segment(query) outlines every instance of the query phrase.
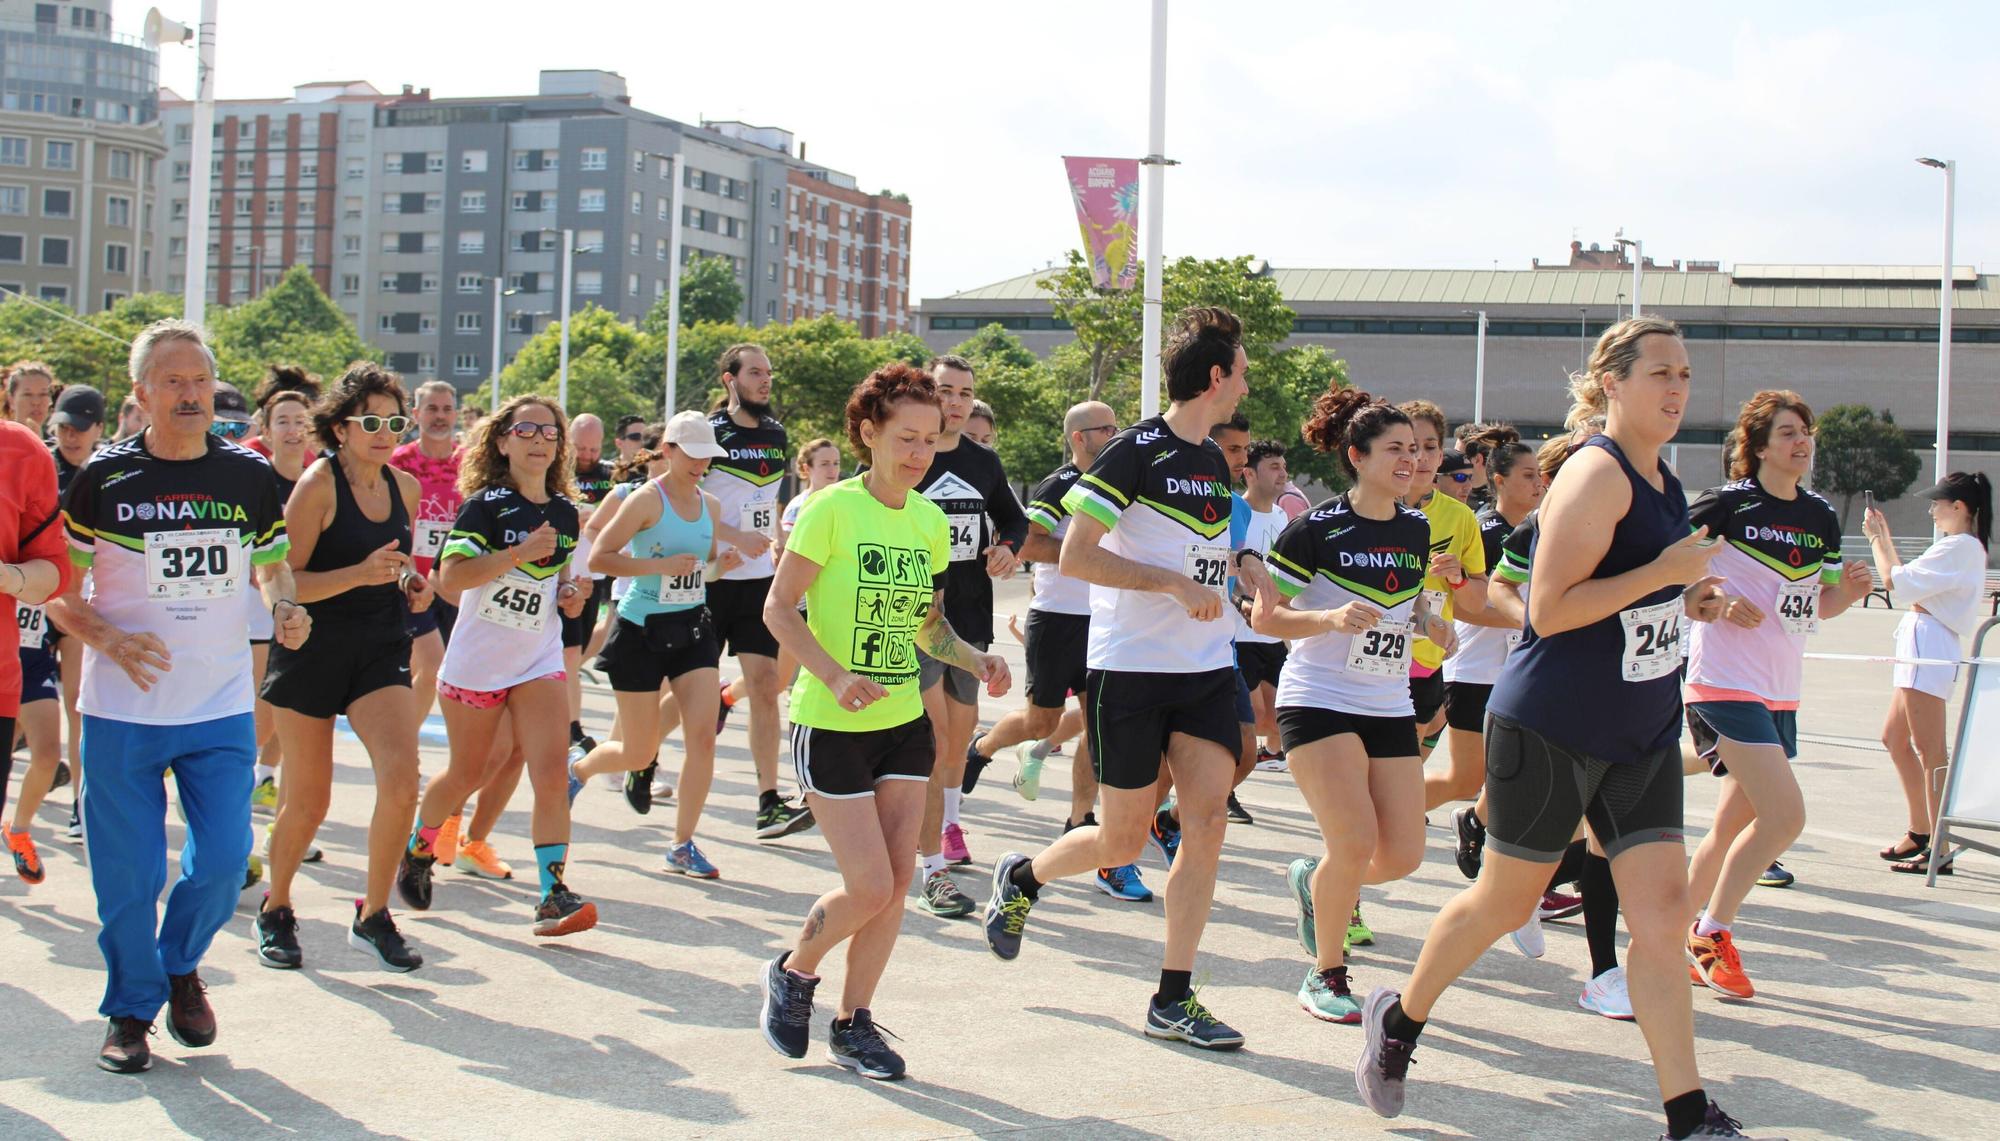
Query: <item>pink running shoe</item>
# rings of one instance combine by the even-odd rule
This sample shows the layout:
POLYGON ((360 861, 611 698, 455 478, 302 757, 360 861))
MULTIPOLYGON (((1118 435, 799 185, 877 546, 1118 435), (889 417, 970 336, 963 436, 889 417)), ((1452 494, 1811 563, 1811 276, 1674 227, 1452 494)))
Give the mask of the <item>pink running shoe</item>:
POLYGON ((941 839, 941 853, 951 866, 968 866, 973 863, 961 827, 956 824, 945 824, 941 839))

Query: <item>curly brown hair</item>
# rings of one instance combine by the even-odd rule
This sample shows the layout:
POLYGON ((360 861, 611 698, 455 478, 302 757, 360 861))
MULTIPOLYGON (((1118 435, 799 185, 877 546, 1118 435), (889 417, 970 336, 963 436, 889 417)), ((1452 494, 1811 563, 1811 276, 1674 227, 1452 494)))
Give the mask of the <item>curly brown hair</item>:
POLYGON ((373 362, 357 361, 350 365, 330 390, 320 397, 313 409, 313 432, 327 449, 338 450, 342 443, 335 429, 346 424, 348 417, 363 414, 370 398, 379 395, 390 397, 396 402, 397 414, 407 414, 407 396, 398 375, 373 362))
POLYGON ((1373 441, 1391 426, 1411 423, 1411 416, 1406 411, 1356 388, 1334 386, 1318 398, 1301 430, 1302 439, 1316 451, 1333 454, 1351 479, 1359 474, 1347 453, 1349 446, 1368 453, 1373 441))
POLYGON ((1729 459, 1729 474, 1732 479, 1755 478, 1762 464, 1756 453, 1768 445, 1776 416, 1787 409, 1799 415, 1809 436, 1815 431, 1815 417, 1810 407, 1797 392, 1787 390, 1764 390, 1756 393, 1742 405, 1737 423, 1726 439, 1724 450, 1729 459))
POLYGON ((1397 407, 1414 423, 1420 421, 1434 425, 1441 443, 1451 438, 1448 429, 1448 422, 1442 409, 1432 401, 1420 398, 1404 402, 1397 407))
POLYGON ((513 424, 520 409, 530 405, 539 406, 551 413, 559 430, 557 453, 547 471, 545 491, 551 496, 560 495, 573 498, 577 496, 567 418, 553 398, 531 393, 509 399, 493 414, 478 421, 470 431, 463 447, 458 486, 461 495, 468 499, 492 487, 501 486, 513 487, 510 464, 499 449, 500 439, 513 424))
POLYGON ((891 361, 873 372, 854 389, 845 406, 845 422, 848 439, 858 456, 871 457, 871 450, 863 443, 860 429, 863 422, 884 424, 892 413, 893 405, 904 402, 915 402, 938 408, 942 416, 941 402, 930 374, 904 361, 891 361))

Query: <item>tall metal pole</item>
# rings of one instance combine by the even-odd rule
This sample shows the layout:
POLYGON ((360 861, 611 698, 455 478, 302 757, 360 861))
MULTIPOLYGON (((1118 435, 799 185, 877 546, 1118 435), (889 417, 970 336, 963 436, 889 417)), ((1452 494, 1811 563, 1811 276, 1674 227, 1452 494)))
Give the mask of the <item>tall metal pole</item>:
POLYGON ((197 37, 197 80, 191 144, 190 197, 188 216, 188 239, 183 299, 185 320, 200 326, 204 321, 207 286, 207 250, 209 234, 208 202, 210 193, 215 107, 214 67, 217 0, 202 0, 197 37))
POLYGON ((1163 322, 1163 206, 1165 134, 1167 0, 1153 0, 1151 16, 1150 91, 1147 157, 1142 161, 1145 167, 1144 194, 1146 217, 1143 313, 1142 417, 1152 417, 1160 412, 1160 353, 1163 322))
POLYGON ((570 322, 573 286, 572 277, 575 244, 574 229, 564 227, 561 231, 563 246, 562 254, 560 315, 559 384, 558 403, 568 415, 567 394, 569 378, 570 336, 570 322))
POLYGON ((681 285, 683 168, 682 155, 677 152, 670 160, 670 213, 668 291, 668 326, 666 337, 663 391, 663 421, 672 417, 677 410, 677 375, 681 285))
POLYGON ((1633 276, 1631 318, 1636 318, 1641 315, 1643 266, 1643 242, 1634 238, 1631 242, 1633 250, 1633 276))
POLYGON ((1474 398, 1473 423, 1484 423, 1484 388, 1486 339, 1488 327, 1488 317, 1485 310, 1474 311, 1477 318, 1477 333, 1475 359, 1474 398))
POLYGON ((493 318, 491 368, 491 400, 489 411, 497 411, 500 406, 500 378, 503 347, 503 335, 502 331, 504 276, 497 274, 490 278, 493 286, 493 318))
POLYGON ((1956 160, 1922 159, 1923 164, 1943 169, 1945 177, 1943 236, 1943 259, 1940 280, 1935 459, 1935 478, 1941 481, 1949 470, 1949 417, 1953 318, 1955 189, 1956 160))

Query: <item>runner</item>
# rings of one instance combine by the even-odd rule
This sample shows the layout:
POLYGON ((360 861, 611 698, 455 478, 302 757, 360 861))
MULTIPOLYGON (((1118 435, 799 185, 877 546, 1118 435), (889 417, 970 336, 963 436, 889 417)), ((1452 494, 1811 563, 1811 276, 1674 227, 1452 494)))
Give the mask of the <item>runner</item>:
MULTIPOLYGON (((1992 485, 1985 473, 1952 472, 1924 494, 1940 538, 1915 561, 1905 565, 1894 548, 1885 517, 1871 503, 1863 520, 1878 578, 1912 609, 1897 625, 1895 651, 1897 658, 1958 659, 1964 637, 1978 625, 1978 602, 1983 583, 1993 515, 1992 485)), ((1897 772, 1907 803, 1909 826, 1905 836, 1878 852, 1897 873, 1924 874, 1929 870, 1930 843, 1942 791, 1940 771, 1946 763, 1946 706, 1958 671, 1956 666, 1897 664, 1894 669, 1894 690, 1882 738, 1897 772)), ((1952 874, 1952 863, 1948 857, 1938 865, 1939 874, 1952 874)))
POLYGON ((619 464, 629 464, 634 454, 646 446, 645 439, 649 424, 645 417, 628 414, 617 419, 614 429, 614 438, 619 464))
POLYGON ((417 799, 419 715, 411 687, 409 612, 425 610, 433 600, 430 583, 411 568, 410 552, 421 492, 417 478, 388 465, 409 420, 399 378, 371 362, 353 364, 313 410, 315 441, 331 453, 308 468, 288 500, 286 529, 299 597, 320 633, 309 651, 273 649, 261 694, 276 710, 276 724, 286 757, 284 794, 270 838, 270 888, 252 926, 260 961, 268 967, 296 969, 303 964, 290 885, 330 807, 335 718, 342 714, 369 754, 375 777, 375 806, 369 825, 365 884, 348 932, 349 946, 372 953, 386 970, 409 971, 423 965, 422 955, 408 945, 387 910, 389 893, 417 799))
MULTIPOLYGON (((77 470, 97 453, 102 439, 106 404, 97 389, 87 385, 65 386, 50 417, 59 495, 66 491, 77 470)), ((77 806, 81 794, 82 766, 80 747, 82 719, 76 704, 80 692, 84 646, 80 641, 64 638, 61 631, 45 621, 45 645, 53 647, 60 675, 61 706, 64 718, 63 739, 70 775, 73 803, 66 837, 74 842, 82 840, 82 828, 77 806)), ((254 611, 268 619, 268 610, 253 604, 254 611)))
MULTIPOLYGON (((569 706, 569 738, 573 760, 595 748, 598 741, 584 732, 581 722, 582 692, 581 662, 601 649, 605 634, 598 629, 599 614, 610 596, 611 580, 587 572, 589 544, 584 542, 571 562, 586 599, 581 612, 573 618, 565 613, 561 623, 563 662, 569 706)), ((569 424, 569 445, 574 455, 574 485, 578 493, 575 503, 580 523, 585 525, 614 485, 610 467, 601 459, 605 432, 601 420, 593 414, 583 412, 569 424)))
POLYGON ((1286 526, 1271 549, 1269 585, 1256 598, 1252 624, 1263 634, 1296 640, 1296 650, 1277 689, 1277 712, 1290 771, 1321 831, 1326 855, 1292 861, 1286 877, 1299 907, 1298 935, 1314 962, 1296 996, 1305 1012, 1326 1022, 1359 1023, 1361 1008, 1350 992, 1345 907, 1365 884, 1399 880, 1419 867, 1423 856, 1422 769, 1408 678, 1412 638, 1421 631, 1447 652, 1455 645, 1451 627, 1423 595, 1423 572, 1429 562, 1430 526, 1422 512, 1402 504, 1416 473, 1416 438, 1408 414, 1364 392, 1337 384, 1318 399, 1301 435, 1316 451, 1335 454, 1354 486, 1286 526))
POLYGON ((1224 596, 1231 563, 1254 579, 1258 560, 1235 559, 1225 545, 1231 507, 1228 464, 1207 436, 1210 425, 1226 420, 1247 393, 1240 321, 1225 309, 1192 307, 1181 315, 1161 357, 1170 409, 1118 433, 1064 499, 1073 521, 1062 545, 1061 571, 1092 583, 1087 690, 1103 813, 1102 826, 1074 828, 1033 858, 1009 852, 995 864, 985 922, 988 944, 1002 960, 1017 957, 1029 911, 1043 886, 1059 878, 1134 861, 1155 819, 1162 754, 1178 790, 1184 830, 1169 874, 1163 970, 1144 1019, 1145 1034, 1209 1049, 1238 1049, 1244 1037, 1214 1016, 1192 990, 1194 958, 1211 906, 1240 731, 1233 712, 1236 681, 1224 596))
MULTIPOLYGON (((1404 502, 1425 512, 1432 525, 1431 562, 1425 584, 1432 610, 1451 622, 1460 612, 1483 610, 1486 590, 1484 545, 1475 514, 1456 497, 1437 493, 1434 479, 1448 459, 1441 442, 1448 436, 1443 412, 1429 400, 1406 401, 1399 408, 1412 419, 1419 450, 1416 480, 1404 502)), ((1440 671, 1444 656, 1440 648, 1420 635, 1414 647, 1411 687, 1423 755, 1427 758, 1443 725, 1444 681, 1440 671)))
MULTIPOLYGON (((1253 520, 1252 508, 1237 489, 1245 483, 1251 439, 1250 424, 1246 416, 1240 412, 1211 427, 1210 438, 1221 448, 1231 474, 1231 513, 1228 542, 1231 551, 1250 549, 1261 557, 1269 545, 1257 546, 1249 542, 1253 520)), ((1234 708, 1240 728, 1241 743, 1237 755, 1237 768, 1225 807, 1227 819, 1232 823, 1255 824, 1251 814, 1242 806, 1233 789, 1252 773, 1258 757, 1256 738, 1256 714, 1248 682, 1241 669, 1240 650, 1232 648, 1238 671, 1234 708)), ((1240 647, 1241 637, 1248 628, 1243 612, 1250 599, 1232 573, 1225 589, 1226 604, 1234 613, 1230 620, 1235 629, 1235 646, 1240 647)), ((1170 799, 1171 779, 1164 781, 1161 791, 1164 802, 1158 818, 1177 837, 1179 830, 1177 802, 1170 799)), ((1173 840, 1160 846, 1163 857, 1171 864, 1173 840)), ((1281 524, 1266 528, 1271 539, 1283 528, 1281 524)))
MULTIPOLYGON (((412 396, 419 437, 394 449, 392 466, 416 478, 421 491, 416 513, 413 564, 415 574, 428 578, 435 589, 435 563, 463 501, 457 489, 460 461, 455 431, 457 417, 456 390, 445 381, 430 381, 418 386, 412 396)), ((437 673, 456 608, 436 597, 427 608, 410 612, 407 629, 412 640, 411 681, 419 725, 427 718, 435 702, 437 673)))
POLYGON ((718 443, 728 452, 713 463, 705 487, 721 504, 717 533, 740 552, 744 562, 707 587, 707 605, 714 623, 718 645, 736 658, 748 701, 748 739, 760 795, 754 830, 758 839, 776 839, 812 826, 810 806, 794 807, 780 798, 777 788, 779 670, 777 660, 778 644, 762 617, 774 570, 772 539, 776 532, 778 485, 784 474, 789 441, 784 427, 771 413, 773 377, 769 360, 762 347, 744 342, 728 347, 716 364, 726 398, 709 418, 718 443))
MULTIPOLYGON (((933 461, 916 490, 944 511, 952 529, 944 616, 963 642, 984 654, 992 643, 993 579, 1011 575, 1018 566, 1018 551, 1027 532, 1027 519, 1011 489, 996 453, 962 434, 974 404, 975 375, 971 363, 961 357, 948 355, 931 359, 927 370, 934 379, 945 423, 933 461)), ((978 719, 978 679, 930 658, 919 647, 924 707, 936 731, 937 763, 931 770, 924 819, 917 846, 923 873, 922 906, 941 918, 969 915, 976 906, 955 884, 946 868, 972 863, 958 814, 968 778, 968 765, 985 760, 971 750, 978 719)))
POLYGON ((1466 454, 1456 449, 1446 449, 1441 456, 1434 480, 1434 488, 1463 504, 1469 504, 1477 486, 1474 481, 1480 477, 1466 454))
POLYGON ((924 815, 926 778, 937 756, 919 693, 918 643, 937 659, 979 677, 992 697, 1004 696, 1012 680, 1001 657, 973 650, 955 635, 942 610, 951 545, 947 516, 914 489, 930 466, 945 425, 932 378, 905 362, 879 368, 855 389, 844 411, 849 441, 869 470, 814 495, 800 515, 764 608, 763 619, 803 665, 792 695, 792 756, 799 780, 839 868, 843 884, 815 902, 792 946, 765 965, 762 1028, 767 1042, 785 1057, 802 1058, 808 1046, 818 966, 835 947, 847 942, 846 975, 830 1036, 828 1060, 875 1080, 903 1077, 905 1061, 885 1042, 869 1008, 900 929, 911 872, 909 857, 924 815))
MULTIPOLYGON (((311 458, 312 400, 304 391, 288 388, 273 392, 257 414, 260 431, 254 442, 261 444, 276 482, 280 504, 286 504, 311 458)), ((277 735, 275 710, 262 696, 274 626, 269 612, 249 598, 254 685, 257 695, 253 721, 259 753, 251 804, 254 812, 274 816, 278 810, 279 794, 275 776, 283 751, 277 735)), ((305 861, 313 862, 318 849, 309 847, 305 861)))
MULTIPOLYGON (((591 548, 592 569, 633 582, 616 609, 615 627, 598 662, 610 682, 618 708, 619 738, 603 742, 571 766, 571 789, 578 789, 599 773, 642 773, 656 763, 661 744, 660 711, 662 686, 669 685, 683 725, 683 756, 672 846, 666 856, 666 871, 710 880, 720 874, 693 840, 714 774, 718 647, 705 603, 707 568, 729 569, 741 562, 740 552, 730 547, 718 555, 714 524, 721 507, 699 484, 713 460, 724 454, 706 417, 687 410, 670 419, 665 436, 667 472, 626 496, 591 548)), ((636 783, 651 788, 649 773, 636 783)))
POLYGON ((28 428, 39 440, 44 438, 57 387, 51 366, 35 360, 20 360, 5 368, 5 398, 0 403, 0 416, 28 428))
POLYGON ((168 1005, 168 1031, 185 1047, 212 1044, 217 1027, 197 968, 213 937, 232 914, 253 841, 248 823, 254 753, 248 617, 242 599, 254 565, 265 602, 277 612, 277 640, 294 649, 305 641, 311 619, 295 601, 282 510, 263 458, 209 432, 216 386, 213 358, 198 327, 171 319, 147 326, 132 344, 129 368, 135 392, 152 422, 142 434, 100 453, 73 479, 65 500, 65 522, 76 567, 89 569, 94 583, 86 600, 75 581, 50 605, 57 622, 87 645, 81 698, 86 766, 83 815, 108 975, 101 1012, 111 1020, 97 1064, 111 1072, 135 1073, 151 1066, 147 1033, 161 1006, 168 1005), (178 878, 159 922, 156 904, 166 880, 165 771, 171 768, 187 823, 178 878))
POLYGON ((45 733, 30 736, 31 767, 24 776, 14 815, 14 829, 4 837, 19 876, 30 884, 41 882, 46 872, 28 831, 34 811, 55 773, 56 752, 38 747, 38 735, 53 744, 57 687, 49 661, 39 653, 49 627, 42 604, 62 591, 66 577, 55 467, 38 437, 24 425, 0 419, 0 538, 0 592, 15 620, 5 626, 20 652, 0 652, 0 744, 6 745, 5 760, 0 762, 0 804, 4 804, 17 716, 26 710, 48 722, 45 733))
POLYGON ((989 449, 996 448, 996 422, 993 410, 984 400, 974 400, 962 430, 962 435, 989 449))
MULTIPOLYGON (((1289 652, 1287 641, 1256 632, 1240 614, 1236 651, 1238 665, 1251 695, 1257 735, 1268 746, 1258 748, 1258 762, 1286 762, 1276 717, 1276 689, 1289 652)), ((1247 450, 1242 496, 1250 513, 1244 547, 1265 555, 1292 518, 1276 502, 1290 480, 1283 446, 1270 439, 1251 444, 1247 450)))
POLYGON ((121 442, 139 434, 149 425, 149 416, 134 396, 128 393, 121 403, 117 431, 113 442, 121 442))
POLYGON ((450 749, 448 769, 428 784, 396 881, 405 904, 420 911, 430 908, 436 842, 445 819, 460 813, 467 797, 488 777, 501 721, 509 721, 535 793, 531 832, 542 893, 533 928, 537 936, 552 937, 586 930, 597 923, 597 907, 571 892, 563 881, 570 833, 563 726, 567 708, 560 625, 551 619, 558 608, 572 619, 582 612, 587 591, 575 582, 571 561, 579 535, 572 467, 560 408, 546 396, 526 395, 510 399, 492 416, 477 423, 464 448, 459 488, 465 502, 439 557, 438 576, 445 594, 459 594, 468 620, 456 627, 440 669, 438 685, 450 749))
POLYGON ((270 443, 265 437, 271 428, 268 413, 271 405, 285 393, 297 393, 303 396, 308 407, 321 396, 322 384, 318 377, 295 365, 269 364, 265 379, 254 396, 252 434, 242 442, 245 446, 269 459, 273 455, 270 443))

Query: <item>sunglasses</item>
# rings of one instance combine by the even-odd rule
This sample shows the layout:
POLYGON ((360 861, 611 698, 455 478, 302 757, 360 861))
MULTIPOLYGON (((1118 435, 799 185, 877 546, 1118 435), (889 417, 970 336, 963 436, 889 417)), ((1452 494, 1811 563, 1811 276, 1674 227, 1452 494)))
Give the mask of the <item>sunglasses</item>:
POLYGON ((511 423, 505 430, 507 434, 523 439, 533 439, 538 433, 543 440, 554 441, 561 439, 562 427, 556 424, 537 424, 525 421, 511 423))
POLYGON ((1441 477, 1450 479, 1456 483, 1462 484, 1468 482, 1472 477, 1470 472, 1439 473, 1441 477))
POLYGON ((345 417, 347 422, 358 424, 362 433, 373 434, 382 431, 385 427, 394 434, 401 435, 414 423, 409 416, 401 415, 382 416, 371 414, 345 417))
POLYGON ((619 438, 626 442, 643 443, 645 438, 642 434, 636 433, 629 433, 619 438))
POLYGON ((211 423, 210 433, 231 440, 240 440, 250 435, 254 425, 248 421, 227 421, 217 420, 211 423))

